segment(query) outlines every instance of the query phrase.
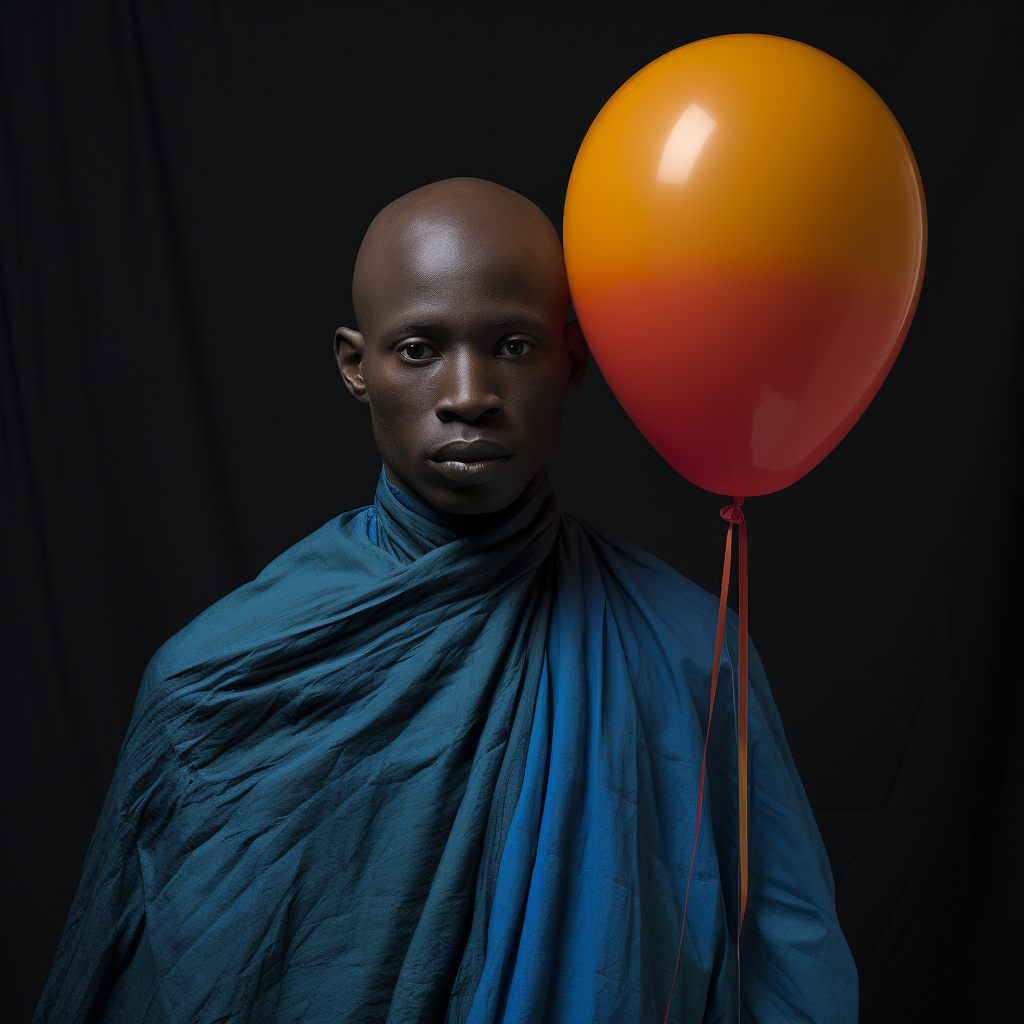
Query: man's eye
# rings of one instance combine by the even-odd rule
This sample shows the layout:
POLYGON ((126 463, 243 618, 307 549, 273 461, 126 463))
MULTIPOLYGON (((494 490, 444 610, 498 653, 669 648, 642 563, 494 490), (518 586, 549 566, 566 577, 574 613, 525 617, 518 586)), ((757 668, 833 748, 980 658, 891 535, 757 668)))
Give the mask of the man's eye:
POLYGON ((509 356, 518 356, 526 354, 534 347, 533 343, 525 339, 519 338, 512 338, 504 340, 499 348, 499 354, 509 356))
POLYGON ((433 349, 427 344, 420 342, 409 342, 399 349, 400 353, 407 359, 413 361, 419 361, 429 358, 435 354, 433 349))

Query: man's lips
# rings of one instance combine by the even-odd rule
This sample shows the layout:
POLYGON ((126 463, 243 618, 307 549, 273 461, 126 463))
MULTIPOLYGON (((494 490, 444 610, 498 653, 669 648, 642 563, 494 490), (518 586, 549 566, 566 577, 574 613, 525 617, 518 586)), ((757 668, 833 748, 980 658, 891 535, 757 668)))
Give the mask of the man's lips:
POLYGON ((454 440, 443 445, 430 456, 430 460, 434 462, 445 462, 452 461, 471 462, 484 461, 501 458, 511 457, 513 453, 503 446, 494 442, 482 439, 472 440, 454 440))
POLYGON ((439 473, 453 482, 480 483, 496 478, 515 455, 502 445, 482 439, 470 440, 454 440, 439 447, 430 457, 430 461, 439 473))

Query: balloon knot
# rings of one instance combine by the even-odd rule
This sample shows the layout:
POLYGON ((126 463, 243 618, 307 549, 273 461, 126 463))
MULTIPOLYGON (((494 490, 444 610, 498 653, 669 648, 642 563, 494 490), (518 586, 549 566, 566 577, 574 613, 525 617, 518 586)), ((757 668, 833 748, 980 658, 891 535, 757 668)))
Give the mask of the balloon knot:
POLYGON ((744 522, 744 516, 740 507, 744 501, 743 497, 736 497, 731 505, 723 507, 720 511, 721 517, 732 524, 738 524, 744 522))

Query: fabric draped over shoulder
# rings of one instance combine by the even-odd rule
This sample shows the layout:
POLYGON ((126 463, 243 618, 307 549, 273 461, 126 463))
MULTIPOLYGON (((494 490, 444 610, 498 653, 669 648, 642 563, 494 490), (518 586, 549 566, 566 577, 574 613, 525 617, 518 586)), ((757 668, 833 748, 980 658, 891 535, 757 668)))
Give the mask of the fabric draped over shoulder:
MULTIPOLYGON (((148 669, 36 1021, 343 1022, 648 1021, 664 1016, 689 862, 717 611, 715 600, 657 560, 559 512, 546 482, 502 515, 465 528, 395 491, 382 476, 373 506, 336 518, 274 561, 259 577, 210 608, 157 652, 148 669)), ((830 869, 756 655, 751 670, 751 900, 743 932, 745 1021, 856 1021, 856 972, 836 920, 830 869)), ((712 730, 708 790, 672 1019, 678 1021, 735 1020, 736 791, 733 621, 712 730)))

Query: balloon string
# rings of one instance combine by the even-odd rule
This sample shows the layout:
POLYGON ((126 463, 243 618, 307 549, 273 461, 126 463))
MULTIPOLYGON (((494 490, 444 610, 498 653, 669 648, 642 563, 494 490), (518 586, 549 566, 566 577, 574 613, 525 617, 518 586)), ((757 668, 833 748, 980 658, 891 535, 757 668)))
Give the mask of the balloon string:
POLYGON ((680 960, 690 887, 700 828, 708 742, 718 680, 720 662, 723 643, 732 558, 732 545, 733 525, 731 520, 726 539, 715 647, 709 701, 709 713, 702 760, 697 806, 695 831, 685 896, 680 935, 664 1023, 668 1024, 672 997, 680 960))
POLYGON ((739 828, 739 904, 736 939, 737 947, 737 1016, 741 1020, 740 942, 748 895, 748 636, 747 536, 745 518, 739 522, 739 558, 738 577, 739 599, 739 671, 738 750, 739 828))

